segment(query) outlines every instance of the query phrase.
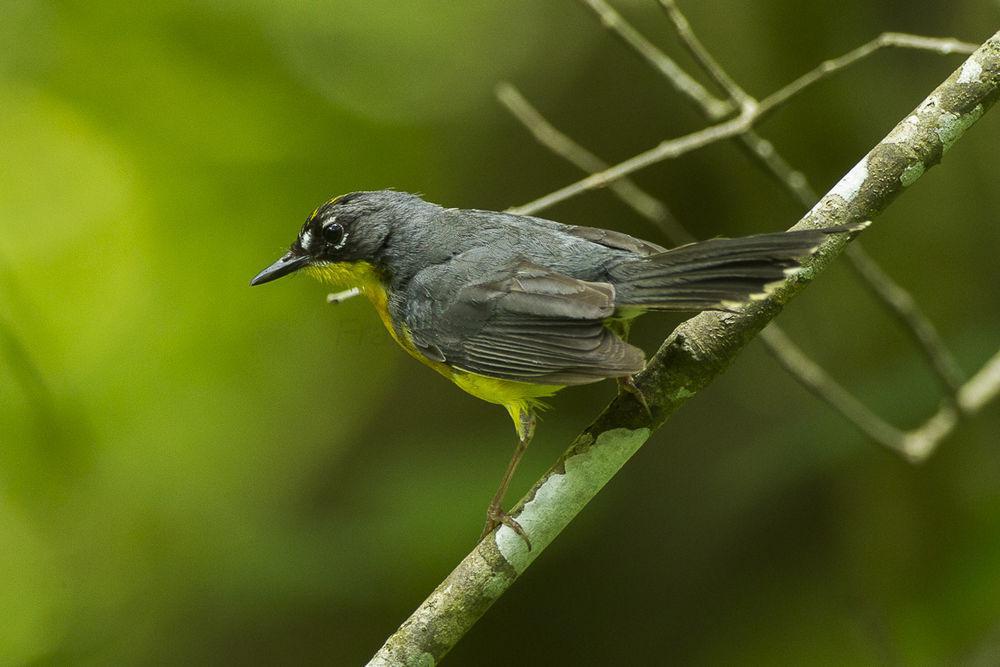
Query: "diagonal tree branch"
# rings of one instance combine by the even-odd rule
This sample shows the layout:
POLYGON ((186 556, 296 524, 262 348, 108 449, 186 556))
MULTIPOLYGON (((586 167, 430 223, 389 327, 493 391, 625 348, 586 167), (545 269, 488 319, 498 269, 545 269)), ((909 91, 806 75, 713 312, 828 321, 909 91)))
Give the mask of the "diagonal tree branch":
MULTIPOLYGON (((934 327, 908 292, 880 268, 875 260, 868 255, 860 242, 848 247, 847 256, 850 264, 865 284, 902 325, 921 350, 950 398, 958 391, 963 374, 934 327)), ((923 50, 939 54, 972 53, 976 45, 949 38, 938 38, 887 32, 840 57, 825 61, 777 92, 768 112, 781 107, 809 87, 887 47, 923 50)), ((702 87, 698 89, 686 79, 674 80, 676 70, 691 78, 669 57, 639 33, 606 0, 580 0, 583 5, 592 10, 606 27, 665 77, 709 120, 718 120, 723 104, 702 87)), ((772 144, 751 129, 735 137, 741 148, 806 209, 816 202, 818 196, 802 172, 795 169, 777 152, 772 144)), ((682 42, 695 59, 727 94, 731 104, 745 110, 757 104, 727 73, 697 38, 675 0, 658 0, 682 42)))
MULTIPOLYGON (((498 597, 502 595, 573 518, 669 416, 728 367, 740 350, 800 291, 842 252, 848 240, 841 234, 827 240, 807 269, 783 284, 770 299, 745 306, 737 313, 704 312, 684 322, 670 335, 635 381, 649 400, 649 415, 631 394, 620 395, 586 429, 511 513, 530 536, 534 549, 528 550, 523 540, 505 525, 484 538, 371 659, 370 665, 433 665, 448 652, 498 597)), ((1000 90, 1000 35, 995 34, 855 166, 794 228, 811 228, 871 220, 935 163, 996 100, 1000 90)), ((987 393, 975 388, 972 401, 987 393)))
POLYGON ((969 381, 964 384, 959 393, 957 403, 960 410, 967 414, 975 414, 1000 395, 1000 349, 969 381))
POLYGON ((719 123, 675 139, 667 140, 624 161, 570 184, 521 206, 508 209, 512 212, 524 215, 533 214, 591 190, 606 187, 611 183, 640 170, 668 159, 674 159, 682 155, 729 138, 733 138, 750 129, 759 117, 760 106, 757 110, 748 109, 738 117, 719 123))
MULTIPOLYGON (((860 242, 849 247, 846 254, 852 266, 866 284, 903 325, 925 355, 938 378, 951 397, 958 393, 962 383, 962 373, 934 326, 918 307, 913 297, 889 276, 863 248, 860 242)), ((908 48, 944 54, 973 52, 977 46, 948 38, 933 38, 897 33, 883 33, 871 41, 838 58, 826 61, 785 88, 789 99, 826 77, 850 66, 887 47, 908 48)), ((802 173, 792 168, 767 141, 751 131, 739 138, 763 166, 802 206, 811 207, 818 197, 802 173)), ((743 106, 754 103, 753 99, 737 85, 700 42, 674 0, 659 0, 681 39, 693 56, 727 93, 730 98, 743 106)))
POLYGON ((724 140, 738 137, 749 131, 763 118, 776 108, 791 99, 786 86, 765 97, 756 104, 743 109, 739 116, 677 138, 663 141, 657 145, 606 169, 579 180, 521 206, 509 209, 513 212, 525 215, 533 214, 591 190, 606 187, 613 182, 647 167, 669 159, 674 159, 687 153, 724 140))
MULTIPOLYGON (((846 254, 851 266, 869 289, 903 326, 922 352, 951 400, 959 389, 963 374, 935 328, 910 294, 890 277, 864 249, 860 242, 849 246, 846 254)), ((949 38, 938 38, 887 32, 840 57, 825 61, 776 93, 771 108, 777 109, 809 87, 887 47, 923 50, 939 54, 972 53, 976 45, 949 38)), ((682 69, 636 30, 604 0, 581 0, 582 4, 592 10, 607 28, 668 79, 708 120, 717 120, 720 106, 712 95, 702 88, 697 95, 689 94, 693 87, 689 82, 670 79, 674 72, 682 69), (669 61, 672 66, 665 66, 664 61, 669 61)), ((806 208, 814 205, 818 196, 803 173, 795 169, 777 152, 772 144, 751 129, 736 138, 741 148, 795 200, 806 208)), ((695 60, 727 94, 729 101, 744 110, 758 103, 734 81, 697 38, 675 0, 658 0, 682 42, 695 60)))
MULTIPOLYGON (((946 405, 923 426, 906 434, 878 418, 846 391, 780 332, 762 335, 766 346, 770 342, 786 346, 788 353, 779 359, 780 364, 808 388, 829 403, 873 438, 895 449, 914 461, 925 459, 957 424, 962 411, 952 409, 962 388, 962 372, 934 326, 917 305, 912 295, 893 280, 863 248, 861 243, 855 243, 845 251, 849 262, 868 287, 903 325, 921 350, 948 394, 946 405), (940 428, 928 429, 932 424, 940 424, 940 428), (955 418, 942 419, 947 414, 955 418)), ((949 38, 936 38, 888 32, 838 58, 826 61, 786 87, 790 98, 826 77, 862 60, 886 47, 907 48, 945 54, 974 52, 975 45, 949 38)), ((733 100, 745 106, 754 102, 725 71, 697 38, 675 0, 658 0, 682 41, 694 58, 733 100)), ((806 207, 812 206, 818 197, 804 175, 794 169, 764 140, 751 131, 741 137, 746 148, 764 148, 753 151, 760 165, 781 183, 788 193, 806 207)))
POLYGON ((901 453, 913 462, 923 461, 935 450, 939 443, 953 431, 961 418, 973 416, 1000 394, 1000 350, 980 368, 981 369, 960 387, 953 401, 945 402, 934 415, 919 427, 905 433, 899 447, 901 453))
MULTIPOLYGON (((806 208, 812 207, 818 197, 802 172, 795 169, 780 155, 771 143, 752 130, 739 136, 739 144, 743 151, 795 199, 806 208)), ((661 5, 683 44, 695 60, 726 93, 728 98, 743 108, 757 102, 724 70, 698 38, 674 0, 659 0, 661 5)), ((702 106, 700 110, 705 118, 711 119, 710 110, 702 106)), ((975 45, 971 45, 970 53, 975 49, 975 45)), ((856 243, 851 248, 858 247, 856 243)))
MULTIPOLYGON (((881 302, 900 322, 924 354, 931 367, 948 394, 948 403, 953 403, 962 385, 962 372, 932 323, 921 311, 911 294, 893 280, 863 248, 860 242, 848 247, 846 254, 852 267, 881 302)), ((949 38, 936 38, 887 32, 840 57, 826 61, 788 85, 789 99, 819 81, 866 58, 881 49, 891 47, 924 50, 940 54, 973 53, 976 45, 949 38)), ((726 91, 730 99, 743 105, 752 104, 753 100, 727 73, 698 39, 675 0, 658 0, 681 40, 704 70, 726 91)), ((778 180, 789 194, 805 207, 811 207, 818 197, 804 176, 793 168, 765 141, 751 132, 741 136, 746 148, 765 147, 765 152, 755 151, 762 167, 778 180)), ((824 386, 830 390, 831 403, 844 414, 865 414, 853 405, 854 398, 831 383, 818 384, 806 385, 821 396, 824 386)), ((806 356, 800 355, 802 363, 811 362, 806 356)), ((893 433, 890 429, 878 429, 887 435, 893 433)), ((817 374, 809 373, 816 381, 821 380, 817 374)), ((900 437, 906 437, 901 431, 895 430, 900 437)), ((813 371, 822 370, 813 363, 813 371)), ((905 453, 905 447, 893 447, 905 453)), ((949 431, 940 431, 942 437, 949 431)))

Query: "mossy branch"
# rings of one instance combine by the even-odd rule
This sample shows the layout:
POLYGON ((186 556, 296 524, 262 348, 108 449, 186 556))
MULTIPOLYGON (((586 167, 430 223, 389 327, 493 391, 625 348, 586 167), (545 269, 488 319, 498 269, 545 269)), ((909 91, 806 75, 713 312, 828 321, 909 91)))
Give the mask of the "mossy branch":
MULTIPOLYGON (((605 0, 580 0, 581 4, 593 12, 607 29, 657 71, 708 120, 717 121, 735 109, 746 111, 759 103, 735 82, 697 37, 675 0, 659 0, 680 41, 700 66, 726 94, 726 99, 718 99, 688 75, 681 67, 630 24, 605 0)), ((847 249, 847 259, 863 283, 914 340, 947 393, 948 402, 954 404, 962 383, 963 373, 931 322, 910 294, 887 274, 858 242, 847 249)), ((885 32, 868 42, 838 57, 827 60, 785 86, 770 97, 773 111, 815 84, 863 61, 881 50, 892 48, 915 50, 944 55, 973 53, 976 45, 954 39, 885 32)), ((805 175, 790 164, 771 143, 751 128, 733 139, 753 161, 799 204, 811 209, 819 197, 805 175)), ((804 383, 848 419, 863 418, 855 424, 876 441, 899 450, 905 434, 870 411, 827 375, 820 386, 809 382, 804 383)), ((779 356, 779 362, 801 382, 804 376, 790 364, 790 355, 779 356)), ((773 351, 776 337, 764 336, 764 343, 773 351)), ((799 352, 788 338, 791 357, 799 352)))
MULTIPOLYGON (((704 312, 683 323, 668 337, 635 382, 645 393, 652 412, 649 416, 629 393, 617 397, 575 441, 511 512, 532 539, 532 550, 505 525, 483 539, 371 659, 370 665, 432 665, 442 658, 634 453, 671 414, 725 370, 739 352, 783 307, 844 250, 847 240, 843 234, 828 239, 806 270, 786 282, 769 300, 749 304, 737 313, 704 312)), ((1000 91, 1000 36, 998 32, 904 119, 792 228, 800 230, 872 220, 929 168, 936 165, 961 136, 995 102, 1000 91)))

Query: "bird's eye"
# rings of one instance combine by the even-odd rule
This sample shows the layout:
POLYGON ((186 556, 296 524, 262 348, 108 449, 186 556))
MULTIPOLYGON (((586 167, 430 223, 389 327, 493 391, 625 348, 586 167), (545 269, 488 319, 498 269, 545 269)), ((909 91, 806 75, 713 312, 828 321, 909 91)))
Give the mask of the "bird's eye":
POLYGON ((321 233, 324 240, 327 244, 337 247, 341 246, 345 238, 345 231, 342 225, 335 223, 331 223, 322 227, 321 233))

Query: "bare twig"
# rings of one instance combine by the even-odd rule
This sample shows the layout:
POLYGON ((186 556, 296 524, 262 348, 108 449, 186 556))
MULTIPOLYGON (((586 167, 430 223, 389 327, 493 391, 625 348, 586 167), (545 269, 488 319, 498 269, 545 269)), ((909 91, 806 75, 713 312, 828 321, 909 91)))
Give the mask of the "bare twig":
MULTIPOLYGON (((486 536, 384 644, 369 665, 435 664, 535 560, 573 518, 671 414, 724 371, 746 344, 781 311, 782 306, 832 263, 847 244, 846 234, 828 237, 806 270, 785 282, 769 299, 745 306, 737 313, 704 312, 684 322, 672 333, 634 381, 647 398, 648 411, 628 392, 618 395, 510 513, 531 538, 532 549, 507 525, 486 536)), ((803 229, 855 223, 874 218, 925 170, 938 163, 945 146, 953 144, 995 102, 1000 90, 1000 31, 966 62, 967 71, 977 75, 963 78, 962 70, 956 71, 857 164, 794 228, 803 229)), ((977 383, 969 393, 977 403, 990 394, 977 383)), ((987 375, 1000 375, 990 363, 987 375)))
POLYGON ((711 78, 726 92, 729 99, 742 107, 757 103, 754 99, 742 89, 730 75, 724 70, 696 36, 685 16, 681 13, 674 0, 660 0, 660 4, 663 8, 681 40, 694 59, 711 78))
MULTIPOLYGON (((738 137, 742 150, 759 166, 781 187, 806 210, 814 204, 818 197, 804 173, 796 169, 786 161, 770 141, 762 137, 756 132, 751 130, 738 137)), ((859 246, 852 244, 848 249, 850 250, 859 246)))
POLYGON ((871 439, 890 449, 901 452, 904 447, 905 433, 882 419, 838 383, 818 364, 808 356, 775 324, 771 324, 760 333, 760 338, 768 347, 779 364, 804 386, 835 409, 871 439))
POLYGON ((935 450, 939 443, 953 431, 960 418, 973 416, 1000 394, 1000 350, 984 364, 976 374, 962 385, 956 395, 954 405, 949 402, 941 406, 936 414, 926 421, 923 425, 904 434, 901 450, 906 457, 915 462, 923 461, 935 450))
MULTIPOLYGON (((667 15, 672 19, 682 19, 684 28, 677 28, 683 42, 697 62, 708 68, 710 74, 732 98, 728 103, 714 96, 698 84, 697 94, 686 94, 696 87, 689 83, 691 77, 667 55, 650 42, 626 21, 615 9, 604 0, 581 0, 582 4, 594 12, 605 27, 617 36, 639 56, 658 71, 709 121, 717 121, 737 109, 747 110, 757 103, 733 81, 695 37, 686 20, 676 9, 667 15), (685 79, 672 78, 675 72, 681 72, 685 79)), ((791 188, 799 201, 808 200, 807 208, 815 202, 817 196, 809 187, 803 174, 791 168, 775 150, 772 144, 750 129, 736 137, 744 151, 755 161, 759 163, 784 186, 791 188)))
POLYGON ((967 415, 975 414, 993 400, 1000 396, 1000 351, 998 351, 976 374, 963 385, 958 394, 957 405, 962 412, 967 415))
MULTIPOLYGON (((804 174, 791 166, 775 149, 771 142, 763 138, 754 131, 750 130, 737 138, 741 148, 760 166, 770 175, 806 209, 814 204, 818 196, 809 184, 804 174)), ((720 86, 727 94, 730 99, 744 108, 757 103, 728 73, 715 59, 693 31, 686 17, 681 11, 674 0, 660 0, 660 3, 674 27, 682 43, 701 66, 720 86)), ((711 120, 710 111, 701 105, 700 110, 705 117, 711 120)))
POLYGON ((691 77, 669 57, 642 35, 615 10, 603 0, 580 0, 583 5, 594 11, 605 27, 622 40, 653 67, 660 72, 675 89, 687 98, 693 100, 704 110, 711 120, 719 120, 735 111, 736 107, 731 102, 715 97, 696 80, 691 77))
MULTIPOLYGON (((881 269, 877 262, 857 243, 848 248, 847 255, 852 266, 881 301, 900 321, 924 353, 935 373, 951 397, 961 387, 961 371, 931 322, 920 310, 912 296, 881 269)), ((824 63, 799 79, 798 91, 889 46, 931 51, 938 53, 972 53, 977 46, 949 38, 934 38, 896 33, 883 33, 879 37, 839 58, 824 63)), ((659 0, 681 40, 707 73, 726 91, 730 98, 744 106, 754 102, 725 71, 697 38, 675 0, 659 0)), ((768 142, 751 131, 740 137, 746 148, 750 148, 764 168, 770 172, 801 205, 811 208, 818 196, 802 173, 792 168, 773 148, 768 142)))

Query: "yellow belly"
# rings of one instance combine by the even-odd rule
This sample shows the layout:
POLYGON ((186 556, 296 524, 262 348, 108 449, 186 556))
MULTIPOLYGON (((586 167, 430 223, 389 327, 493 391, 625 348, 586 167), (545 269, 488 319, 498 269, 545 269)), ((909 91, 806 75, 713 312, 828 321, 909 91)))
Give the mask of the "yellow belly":
POLYGON ((522 422, 520 414, 545 409, 546 405, 539 399, 552 396, 565 385, 545 385, 507 380, 474 374, 458 369, 450 369, 450 374, 443 373, 459 387, 468 393, 482 400, 501 405, 507 410, 522 440, 526 435, 522 430, 522 422))
POLYGON ((416 359, 446 377, 464 391, 482 400, 501 405, 507 410, 522 437, 519 415, 523 412, 544 408, 544 403, 538 399, 551 396, 564 387, 563 385, 545 385, 499 379, 476 374, 429 359, 414 346, 407 331, 402 326, 398 332, 392 321, 388 308, 388 295, 375 267, 367 262, 342 262, 333 264, 306 267, 305 272, 319 280, 341 288, 356 286, 370 300, 384 325, 396 343, 416 359))

